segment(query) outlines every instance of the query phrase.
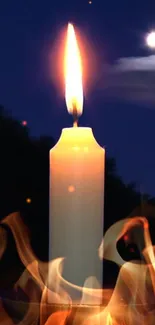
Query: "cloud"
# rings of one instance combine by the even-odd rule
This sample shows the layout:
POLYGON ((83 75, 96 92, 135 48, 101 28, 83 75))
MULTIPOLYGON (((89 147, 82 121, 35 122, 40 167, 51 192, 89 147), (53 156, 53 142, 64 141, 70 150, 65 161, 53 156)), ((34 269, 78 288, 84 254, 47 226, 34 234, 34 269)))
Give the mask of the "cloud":
POLYGON ((153 71, 151 70, 155 71, 155 55, 150 55, 152 56, 144 57, 139 57, 123 58, 119 59, 114 67, 116 68, 116 71, 153 71))
MULTIPOLYGON (((110 98, 110 99, 114 98, 123 99, 128 101, 137 102, 143 105, 153 106, 155 103, 155 54, 147 57, 141 57, 121 58, 114 64, 110 66, 106 67, 105 71, 106 77, 106 82, 104 82, 104 96, 110 98)), ((105 81, 105 75, 104 78, 105 81)))

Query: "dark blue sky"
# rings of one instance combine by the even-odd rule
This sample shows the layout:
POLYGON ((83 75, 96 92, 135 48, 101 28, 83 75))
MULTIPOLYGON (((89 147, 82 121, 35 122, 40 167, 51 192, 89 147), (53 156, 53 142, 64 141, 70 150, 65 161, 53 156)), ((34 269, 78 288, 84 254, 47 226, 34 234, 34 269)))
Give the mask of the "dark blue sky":
POLYGON ((66 110, 64 101, 59 94, 59 90, 50 80, 48 73, 49 54, 59 32, 67 25, 68 21, 72 21, 92 44, 94 53, 98 59, 101 75, 98 82, 94 83, 92 91, 87 94, 84 114, 80 124, 92 127, 96 138, 100 144, 105 146, 108 154, 116 158, 119 172, 126 181, 136 181, 143 190, 155 194, 155 139, 155 110, 139 105, 116 101, 105 100, 104 96, 101 91, 98 91, 99 83, 104 83, 104 73, 102 74, 102 68, 104 64, 109 64, 121 57, 142 56, 149 55, 149 51, 144 46, 144 35, 155 26, 155 3, 144 0, 128 1, 114 1, 93 0, 91 5, 85 0, 56 0, 37 1, 33 0, 5 0, 0 3, 0 103, 16 117, 21 120, 27 120, 32 135, 48 134, 58 139, 62 127, 71 125, 71 119, 66 110))

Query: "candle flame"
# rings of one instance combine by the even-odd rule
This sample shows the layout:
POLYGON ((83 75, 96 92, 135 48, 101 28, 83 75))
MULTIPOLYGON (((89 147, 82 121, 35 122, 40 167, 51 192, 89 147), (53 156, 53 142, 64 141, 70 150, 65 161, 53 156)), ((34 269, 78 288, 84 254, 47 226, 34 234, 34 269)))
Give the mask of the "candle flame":
POLYGON ((68 26, 65 57, 65 90, 65 95, 67 108, 69 113, 74 115, 79 116, 82 114, 83 106, 83 97, 82 76, 82 66, 80 54, 76 37, 73 25, 69 23, 68 26))

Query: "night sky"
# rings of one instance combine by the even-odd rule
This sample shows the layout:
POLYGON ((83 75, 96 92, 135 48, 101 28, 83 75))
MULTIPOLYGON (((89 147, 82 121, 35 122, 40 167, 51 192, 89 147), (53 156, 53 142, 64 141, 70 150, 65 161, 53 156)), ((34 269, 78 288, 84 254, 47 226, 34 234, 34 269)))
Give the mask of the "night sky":
POLYGON ((57 140, 63 127, 72 125, 72 120, 66 111, 62 90, 55 81, 59 78, 51 78, 51 66, 56 66, 55 57, 51 54, 56 43, 59 49, 58 43, 59 35, 67 25, 68 21, 72 21, 90 45, 91 51, 87 51, 90 72, 89 83, 91 87, 87 91, 85 101, 84 113, 80 120, 80 124, 84 126, 92 126, 97 141, 106 148, 107 154, 116 158, 119 173, 125 181, 136 181, 139 190, 155 195, 155 127, 155 100, 151 106, 148 99, 143 106, 143 101, 132 100, 128 97, 124 100, 123 96, 116 99, 112 93, 108 98, 103 90, 106 84, 107 75, 105 66, 111 66, 121 58, 142 57, 153 55, 153 51, 147 48, 145 44, 145 35, 151 30, 155 28, 155 2, 143 0, 129 1, 120 0, 116 1, 92 0, 92 5, 86 0, 49 0, 42 1, 30 0, 5 0, 0 3, 0 103, 14 116, 21 120, 27 120, 32 136, 38 136, 44 134, 53 136, 57 140))

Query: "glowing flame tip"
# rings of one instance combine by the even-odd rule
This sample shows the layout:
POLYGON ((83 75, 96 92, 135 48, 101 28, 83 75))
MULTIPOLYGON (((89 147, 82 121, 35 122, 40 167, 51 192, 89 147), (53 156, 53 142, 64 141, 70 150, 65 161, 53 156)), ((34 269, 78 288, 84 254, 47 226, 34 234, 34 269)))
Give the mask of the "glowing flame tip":
POLYGON ((69 113, 75 115, 79 116, 82 114, 83 106, 83 97, 82 76, 82 65, 80 53, 78 45, 74 28, 73 24, 69 23, 68 26, 67 35, 66 46, 64 67, 65 73, 65 95, 67 108, 69 113))

